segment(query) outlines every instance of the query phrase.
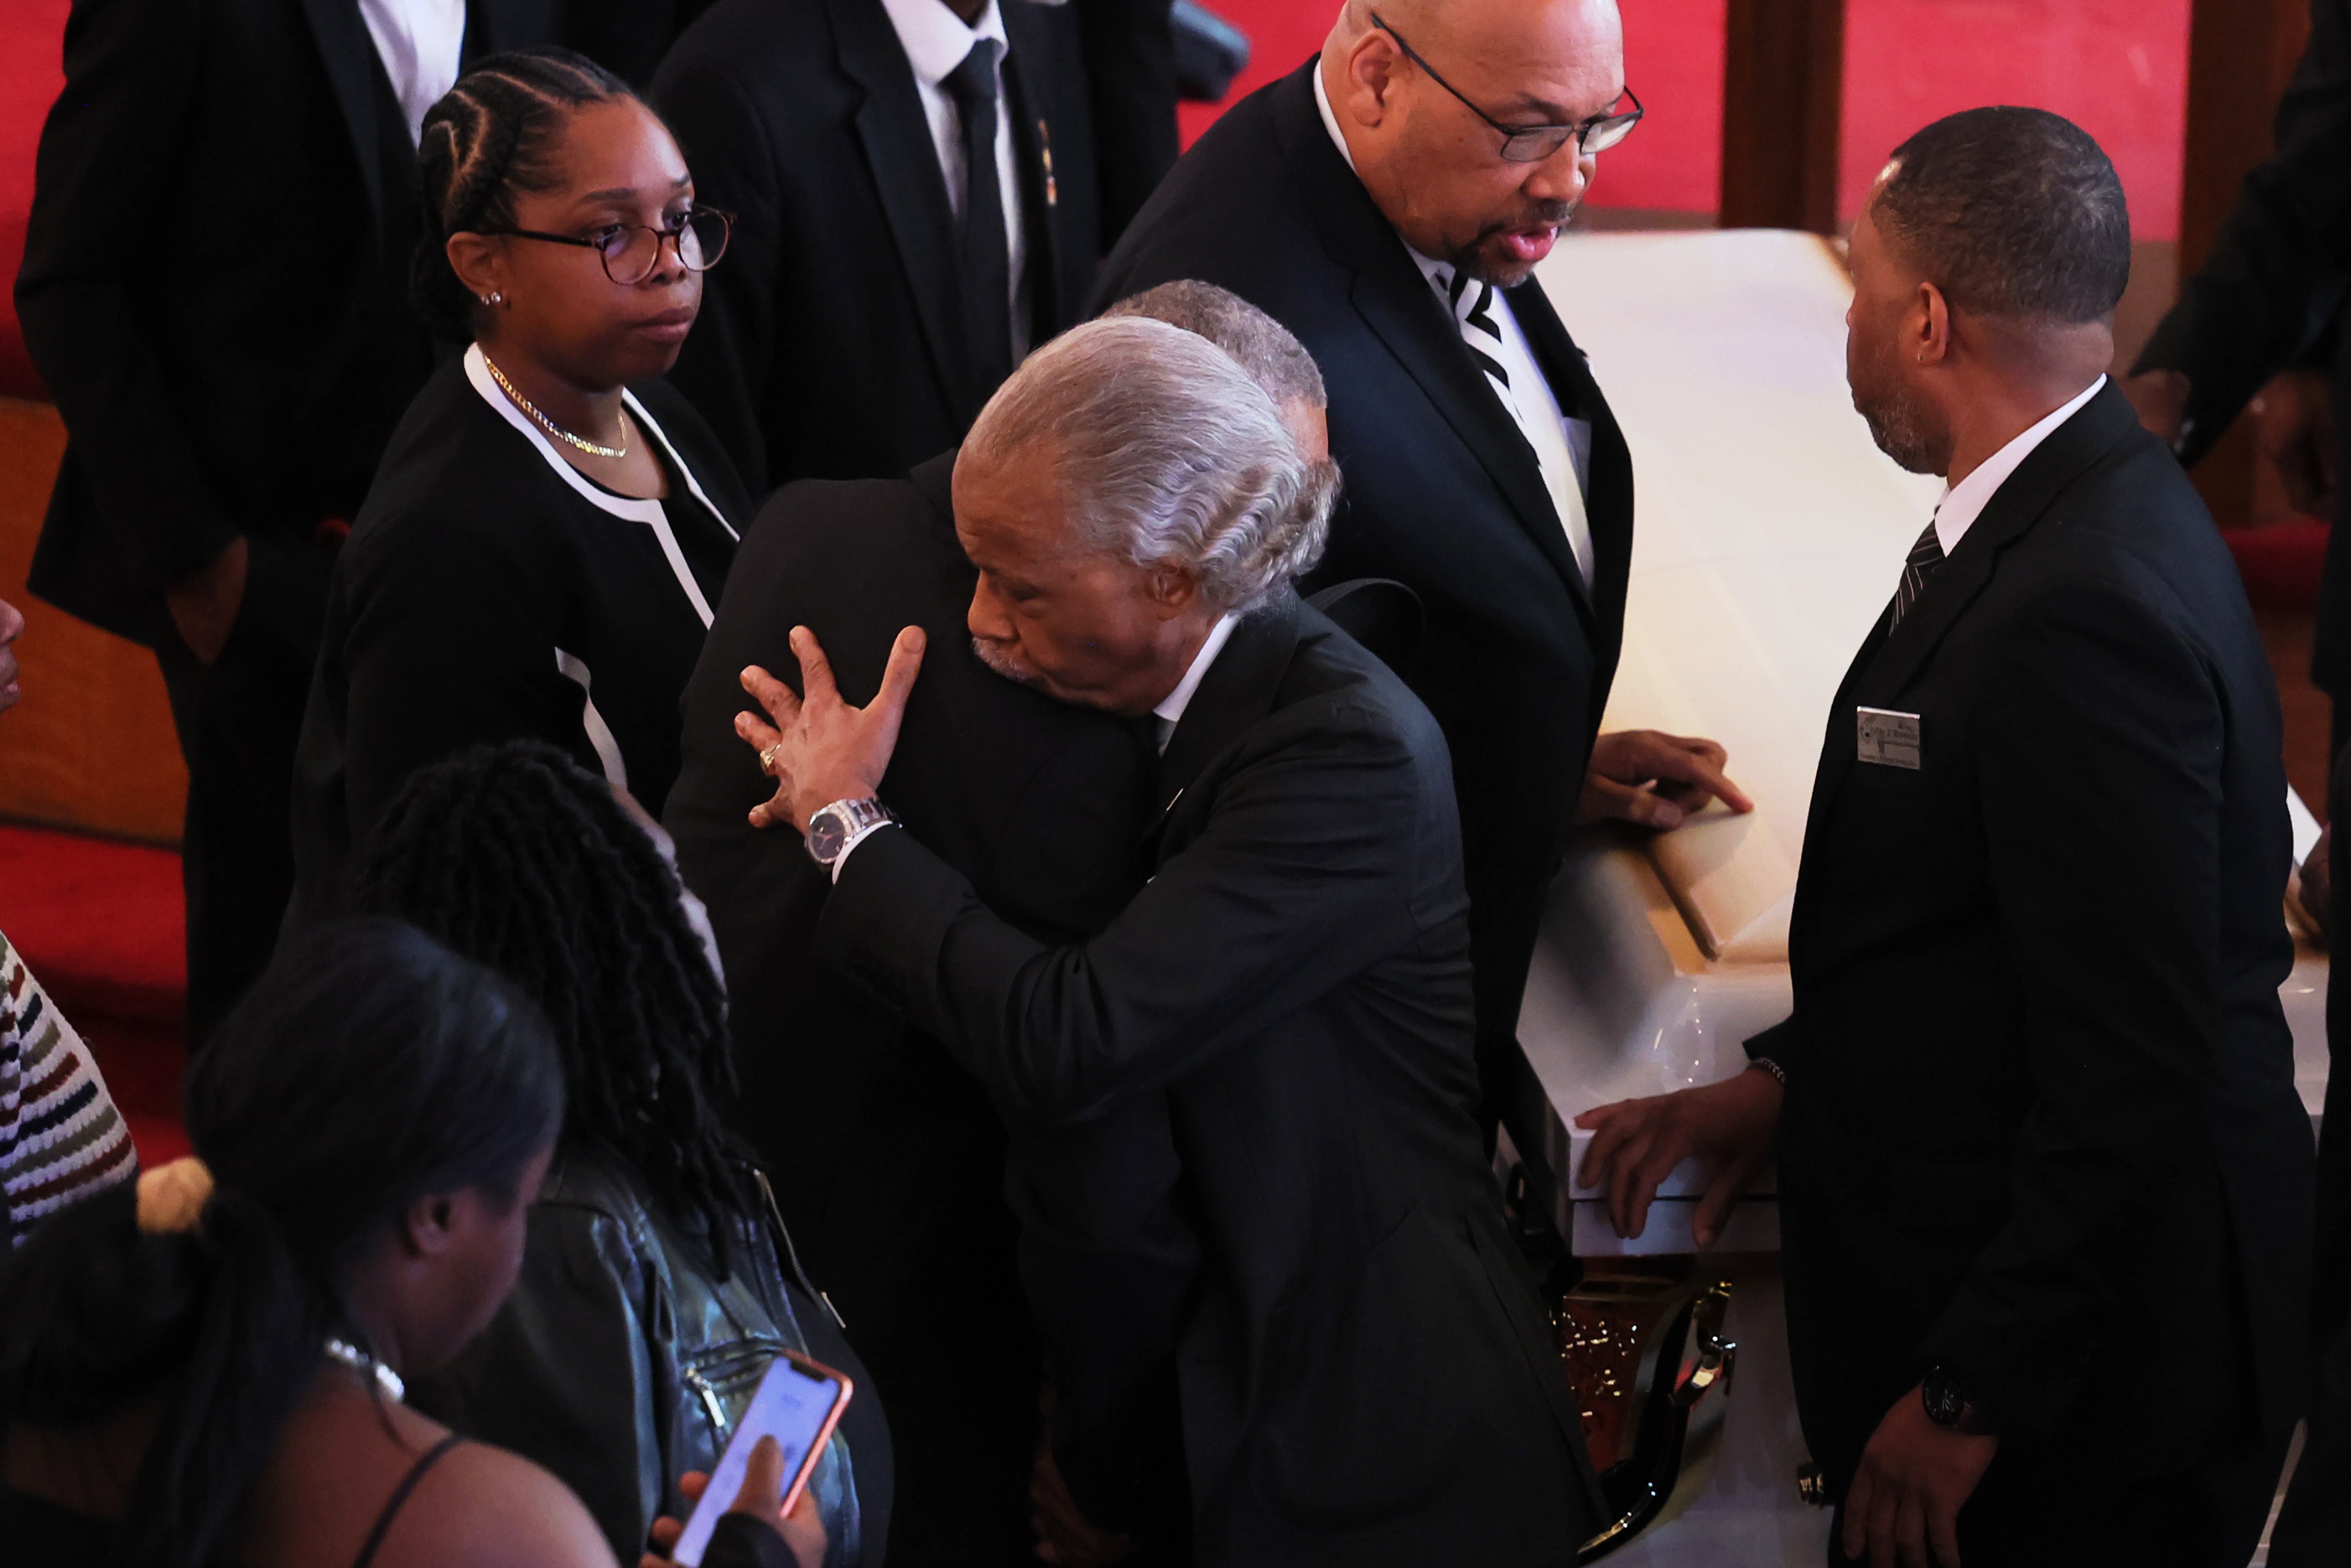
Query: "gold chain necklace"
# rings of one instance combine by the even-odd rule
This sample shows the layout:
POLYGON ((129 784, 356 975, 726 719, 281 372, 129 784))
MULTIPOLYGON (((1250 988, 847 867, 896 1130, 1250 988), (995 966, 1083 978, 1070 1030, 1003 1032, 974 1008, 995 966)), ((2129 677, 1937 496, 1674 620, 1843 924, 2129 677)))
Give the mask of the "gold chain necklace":
POLYGON ((547 433, 581 451, 598 457, 614 459, 626 457, 628 450, 625 441, 625 414, 623 418, 623 442, 616 446, 601 445, 577 435, 557 424, 520 393, 485 353, 482 359, 496 384, 514 403, 547 433))

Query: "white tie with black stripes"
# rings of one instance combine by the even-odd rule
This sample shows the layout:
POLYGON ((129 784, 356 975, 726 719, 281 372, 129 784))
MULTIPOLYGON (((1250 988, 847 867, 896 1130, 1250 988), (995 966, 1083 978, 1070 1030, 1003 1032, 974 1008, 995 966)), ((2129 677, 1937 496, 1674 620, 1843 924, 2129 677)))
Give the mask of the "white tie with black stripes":
POLYGON ((1528 424, 1530 404, 1541 405, 1542 397, 1522 397, 1513 387, 1507 360, 1519 358, 1524 374, 1534 370, 1521 356, 1510 353, 1497 310, 1503 307, 1491 285, 1442 263, 1425 262, 1428 279, 1448 304, 1465 346, 1505 410, 1534 450, 1540 470, 1586 587, 1593 583, 1592 533, 1583 488, 1563 439, 1549 443, 1560 455, 1548 463, 1543 456, 1546 445, 1528 424))

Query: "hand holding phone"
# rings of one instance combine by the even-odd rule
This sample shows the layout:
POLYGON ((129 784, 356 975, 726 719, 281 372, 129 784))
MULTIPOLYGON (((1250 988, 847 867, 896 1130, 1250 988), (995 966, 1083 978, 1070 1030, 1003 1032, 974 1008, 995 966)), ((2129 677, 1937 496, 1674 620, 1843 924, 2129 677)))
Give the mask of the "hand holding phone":
MULTIPOLYGON (((798 1556, 803 1556, 790 1517, 804 1499, 807 1483, 854 1390, 846 1375, 788 1351, 771 1363, 716 1468, 705 1485, 693 1513, 672 1551, 672 1561, 689 1568, 698 1568, 720 1516, 751 1506, 784 1532, 798 1556)), ((814 1531, 821 1552, 821 1526, 814 1531)))

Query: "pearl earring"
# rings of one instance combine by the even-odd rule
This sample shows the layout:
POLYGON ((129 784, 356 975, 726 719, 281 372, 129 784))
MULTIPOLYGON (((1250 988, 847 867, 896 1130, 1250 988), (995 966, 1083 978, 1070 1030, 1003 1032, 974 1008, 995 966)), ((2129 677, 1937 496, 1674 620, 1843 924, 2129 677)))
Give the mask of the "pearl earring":
POLYGON ((482 303, 486 306, 496 306, 504 303, 504 298, 501 292, 494 290, 488 294, 479 297, 482 303))

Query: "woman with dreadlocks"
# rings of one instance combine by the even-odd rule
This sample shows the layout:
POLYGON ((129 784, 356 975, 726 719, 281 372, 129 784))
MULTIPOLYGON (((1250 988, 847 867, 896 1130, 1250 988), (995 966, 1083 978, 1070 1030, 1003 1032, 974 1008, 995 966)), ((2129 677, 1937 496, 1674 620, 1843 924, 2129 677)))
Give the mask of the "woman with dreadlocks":
POLYGON ((554 1028, 569 1098, 556 1160, 529 1220, 522 1281, 489 1331, 446 1371, 418 1385, 415 1402, 458 1430, 525 1454, 562 1477, 591 1507, 622 1562, 635 1563, 655 1517, 684 1511, 674 1477, 712 1469, 769 1362, 787 1348, 847 1372, 860 1389, 813 1481, 831 1568, 882 1560, 892 1469, 887 1429, 873 1391, 821 1299, 803 1277, 764 1183, 716 1113, 734 1089, 722 986, 662 841, 603 781, 543 742, 475 748, 418 772, 387 809, 354 868, 360 905, 403 919, 507 978, 541 1005, 554 1028))
POLYGON ((666 128, 621 81, 580 56, 551 49, 492 57, 469 72, 425 115, 419 146, 425 223, 413 277, 416 302, 444 336, 465 345, 418 393, 391 443, 336 566, 296 770, 298 908, 328 913, 342 903, 348 858, 412 771, 472 745, 532 736, 561 747, 658 813, 679 766, 678 706, 750 507, 718 442, 689 405, 661 381, 697 315, 704 272, 724 255, 730 218, 695 203, 691 174, 666 128))

